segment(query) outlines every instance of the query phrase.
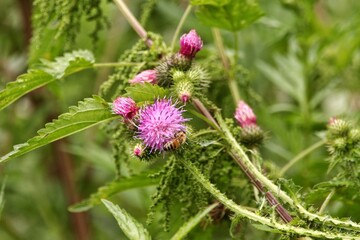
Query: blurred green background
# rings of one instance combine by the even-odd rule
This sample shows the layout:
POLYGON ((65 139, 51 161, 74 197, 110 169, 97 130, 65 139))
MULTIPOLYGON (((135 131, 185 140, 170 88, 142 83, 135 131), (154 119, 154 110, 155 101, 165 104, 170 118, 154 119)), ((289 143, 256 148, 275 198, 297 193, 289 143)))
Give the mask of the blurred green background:
MULTIPOLYGON (((268 167, 279 168, 298 153, 318 140, 329 118, 333 116, 343 116, 358 123, 360 118, 360 1, 355 0, 333 1, 321 1, 261 0, 260 4, 265 15, 254 24, 239 32, 239 57, 237 79, 242 96, 250 103, 258 117, 259 125, 268 132, 265 145, 261 150, 265 160, 269 160, 268 167)), ((104 133, 96 127, 47 146, 0 166, 0 183, 5 183, 5 202, 0 221, 0 239, 124 239, 115 221, 102 205, 82 214, 68 213, 68 206, 87 197, 98 188, 114 178, 114 168, 109 144, 104 133)), ((82 99, 97 93, 99 85, 112 73, 112 67, 80 72, 27 95, 0 112, 0 154, 4 155, 11 150, 13 145, 21 143, 34 136, 37 130, 82 99)), ((93 51, 97 62, 115 62, 121 54, 139 39, 112 2, 103 1, 101 7, 110 25, 99 32, 99 39, 95 45, 90 35, 95 26, 84 17, 81 21, 81 26, 74 43, 66 44, 66 37, 60 41, 49 40, 39 57, 51 59, 73 49, 89 49, 93 51)), ((29 61, 32 0, 2 0, 0 4, 0 89, 26 71, 29 61)), ((187 5, 186 1, 175 1, 157 0, 145 29, 161 34, 169 45, 175 29, 187 5)), ((309 155, 289 170, 284 176, 291 178, 305 190, 331 177, 326 174, 326 150, 322 148, 309 155)), ((148 208, 151 202, 149 195, 155 191, 153 187, 122 192, 111 199, 127 210, 141 222, 145 222, 148 208)), ((235 107, 228 93, 227 83, 220 79, 211 84, 210 96, 223 110, 224 116, 231 117, 235 107)), ((204 54, 215 51, 211 29, 198 21, 194 13, 186 21, 182 32, 195 28, 204 41, 204 54)), ((329 209, 335 216, 352 216, 352 220, 360 221, 360 207, 348 200, 346 206, 335 198, 329 209)), ((126 1, 135 16, 139 17, 145 0, 126 1)), ((233 55, 233 37, 228 31, 222 31, 228 55, 233 55)), ((148 229, 160 239, 165 239, 160 225, 152 224, 148 229)), ((219 226, 216 235, 222 239, 229 239, 228 228, 219 226)), ((131 159, 130 167, 141 170, 147 164, 131 159)), ((171 230, 177 229, 176 223, 171 230)))

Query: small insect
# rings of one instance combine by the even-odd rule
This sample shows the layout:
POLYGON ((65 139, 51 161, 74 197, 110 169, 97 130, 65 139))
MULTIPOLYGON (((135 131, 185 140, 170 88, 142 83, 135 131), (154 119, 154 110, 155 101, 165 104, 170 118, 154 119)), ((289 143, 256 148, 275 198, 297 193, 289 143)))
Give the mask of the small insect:
POLYGON ((172 139, 164 145, 164 150, 168 151, 171 150, 175 150, 179 148, 184 142, 185 144, 186 138, 186 133, 184 131, 180 131, 176 133, 173 139, 172 139))

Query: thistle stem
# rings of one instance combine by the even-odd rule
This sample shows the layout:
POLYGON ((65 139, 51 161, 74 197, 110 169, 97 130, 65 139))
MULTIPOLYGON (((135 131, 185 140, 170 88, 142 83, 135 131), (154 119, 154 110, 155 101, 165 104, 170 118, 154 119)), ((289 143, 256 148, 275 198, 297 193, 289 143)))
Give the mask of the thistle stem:
MULTIPOLYGON (((227 57, 225 53, 225 50, 221 35, 219 29, 213 28, 212 27, 212 31, 214 38, 214 40, 221 58, 224 69, 227 74, 228 84, 231 93, 235 106, 237 105, 241 98, 237 83, 236 82, 234 78, 234 72, 231 68, 231 66, 227 57)), ((236 52, 235 56, 236 60, 237 58, 236 52)), ((237 44, 237 42, 235 45, 237 49, 237 44)), ((236 48, 235 50, 238 51, 236 48)), ((238 37, 234 38, 237 39, 237 38, 238 37)), ((237 62, 233 63, 236 64, 236 63, 237 62)))
POLYGON ((186 9, 180 21, 177 26, 176 30, 172 39, 171 46, 171 51, 173 51, 175 46, 175 44, 178 39, 179 34, 182 27, 186 19, 191 11, 192 7, 193 6, 189 4, 186 9))
POLYGON ((152 45, 152 40, 147 37, 147 33, 145 30, 138 21, 133 15, 126 5, 123 1, 124 0, 114 0, 115 4, 117 5, 119 9, 122 13, 128 22, 136 32, 139 36, 139 37, 145 41, 146 45, 150 48, 152 45))
POLYGON ((286 171, 296 163, 307 155, 309 154, 318 148, 322 146, 326 143, 326 139, 322 139, 324 140, 319 141, 316 143, 312 145, 306 149, 302 151, 298 154, 292 159, 280 170, 279 177, 282 177, 286 171))
POLYGON ((95 63, 94 62, 93 67, 97 68, 98 67, 112 67, 129 66, 133 66, 142 65, 145 63, 143 62, 136 63, 132 62, 111 62, 107 63, 95 63))

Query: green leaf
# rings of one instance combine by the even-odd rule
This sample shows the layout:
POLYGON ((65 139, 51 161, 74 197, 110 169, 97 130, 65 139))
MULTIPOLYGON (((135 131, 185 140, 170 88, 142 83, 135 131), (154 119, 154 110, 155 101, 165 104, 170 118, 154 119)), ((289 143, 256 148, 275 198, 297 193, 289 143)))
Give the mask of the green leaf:
POLYGON ((231 1, 229 0, 191 0, 190 3, 190 4, 194 6, 205 5, 222 6, 227 4, 231 1))
POLYGON ((164 88, 163 88, 157 85, 153 85, 149 83, 146 83, 142 84, 138 84, 126 88, 127 93, 126 96, 130 97, 136 102, 140 102, 153 101, 158 98, 162 98, 169 94, 168 93, 164 88))
POLYGON ((53 76, 41 70, 29 70, 28 73, 23 74, 18 77, 16 81, 8 83, 4 90, 0 91, 0 111, 4 108, 27 93, 35 89, 45 85, 57 79, 53 77, 53 76))
POLYGON ((159 180, 158 179, 149 177, 149 173, 144 173, 139 175, 133 176, 129 178, 124 178, 115 180, 106 185, 101 187, 87 199, 84 200, 76 204, 69 207, 69 211, 74 212, 81 212, 86 211, 97 205, 101 203, 101 199, 109 197, 119 192, 134 188, 145 187, 158 184, 159 180))
MULTIPOLYGON (((217 6, 209 5, 200 5, 196 12, 196 15, 202 23, 208 26, 212 27, 216 27, 221 29, 225 29, 234 32, 242 29, 254 22, 262 16, 263 16, 263 13, 259 6, 255 1, 249 0, 229 0, 226 4, 222 5, 218 4, 217 6)), ((196 3, 200 3, 202 1, 196 1, 196 3)), ((210 1, 213 2, 220 2, 218 1, 210 1)))
POLYGON ((95 61, 93 54, 87 50, 79 50, 69 53, 65 53, 64 56, 56 58, 55 61, 42 60, 42 69, 48 73, 59 79, 63 77, 82 70, 87 68, 91 68, 95 61))
POLYGON ((88 128, 107 120, 117 118, 118 116, 113 114, 110 109, 108 103, 98 96, 94 96, 93 98, 88 98, 78 104, 78 106, 73 106, 69 108, 69 112, 61 115, 54 121, 46 124, 45 128, 38 130, 38 136, 32 138, 26 142, 26 143, 14 146, 14 150, 0 158, 0 163, 4 162, 19 156, 45 145, 88 128))
POLYGON ((103 203, 112 214, 115 218, 117 220, 118 224, 126 236, 131 240, 147 240, 151 239, 151 237, 147 230, 128 213, 123 209, 109 201, 102 199, 103 203))
POLYGON ((203 217, 204 217, 212 210, 220 204, 218 203, 214 203, 202 211, 201 211, 193 217, 190 219, 181 227, 179 229, 173 236, 171 239, 174 240, 178 240, 182 239, 199 223, 203 217))
POLYGON ((84 50, 79 50, 71 53, 67 53, 62 57, 56 58, 54 62, 43 60, 41 65, 36 68, 29 69, 27 73, 20 75, 16 80, 7 84, 6 88, 0 91, 0 110, 1 110, 24 95, 33 90, 39 88, 48 84, 54 81, 63 77, 84 69, 92 67, 95 60, 91 52, 84 50))

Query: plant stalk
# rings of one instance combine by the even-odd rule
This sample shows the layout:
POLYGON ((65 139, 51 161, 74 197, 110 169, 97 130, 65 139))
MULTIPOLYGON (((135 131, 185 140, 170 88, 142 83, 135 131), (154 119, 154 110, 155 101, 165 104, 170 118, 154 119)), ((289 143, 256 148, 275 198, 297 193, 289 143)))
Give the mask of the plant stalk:
POLYGON ((186 9, 181 19, 180 20, 180 21, 177 26, 176 30, 172 39, 171 46, 171 50, 173 51, 181 29, 186 19, 191 11, 192 7, 193 6, 189 4, 186 9))

